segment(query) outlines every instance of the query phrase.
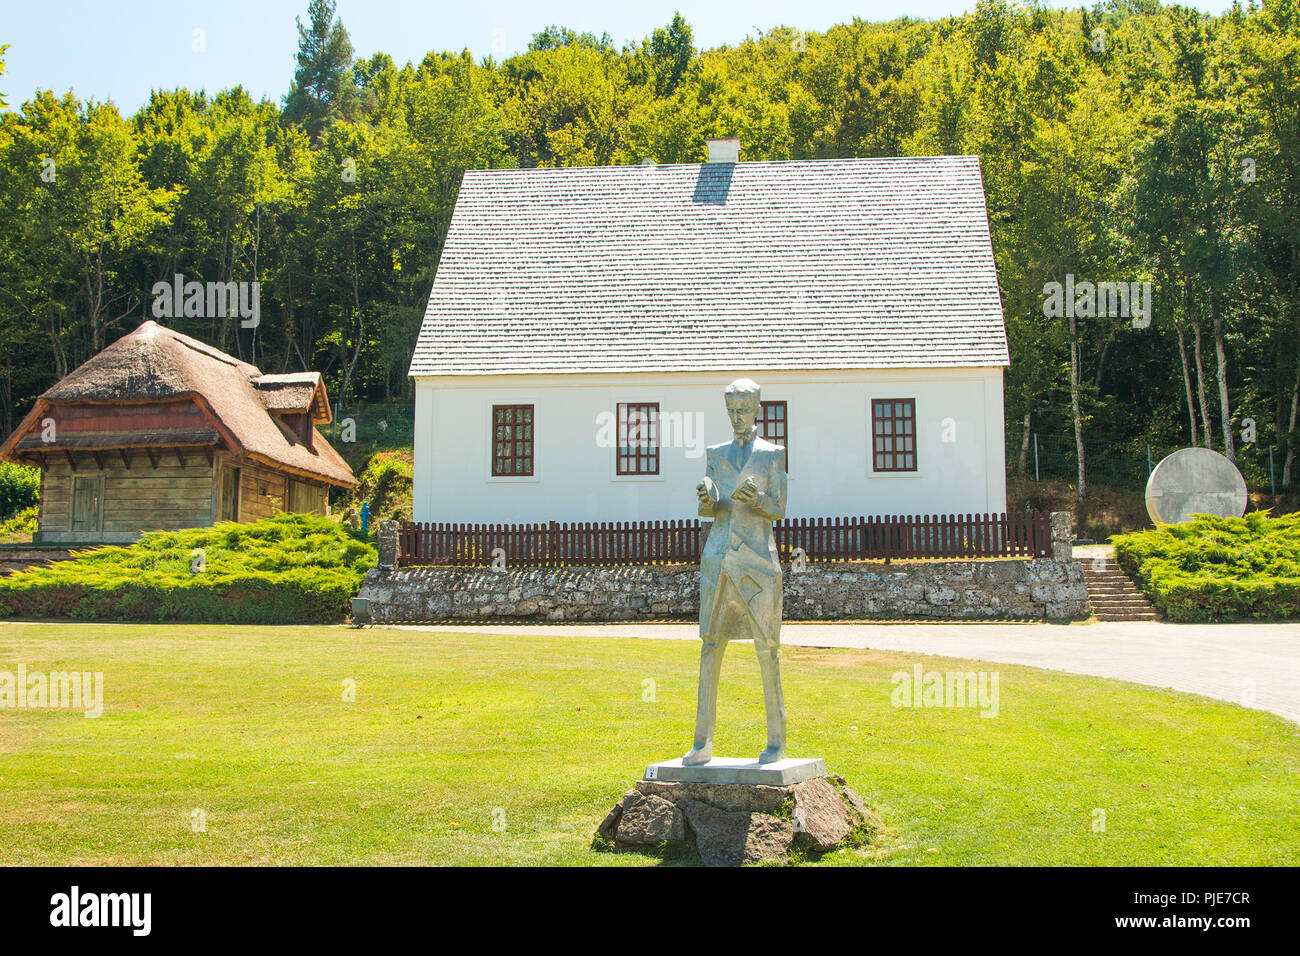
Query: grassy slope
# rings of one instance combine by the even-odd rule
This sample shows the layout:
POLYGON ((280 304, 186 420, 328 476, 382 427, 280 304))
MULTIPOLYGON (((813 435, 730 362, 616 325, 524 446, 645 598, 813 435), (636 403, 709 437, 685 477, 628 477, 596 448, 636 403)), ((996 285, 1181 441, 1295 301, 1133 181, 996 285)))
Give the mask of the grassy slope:
MULTIPOLYGON (((461 863, 645 864, 640 854, 593 854, 586 846, 597 823, 647 763, 685 751, 694 709, 695 644, 624 639, 526 638, 313 627, 4 624, 0 624, 0 669, 103 670, 106 712, 99 720, 61 711, 0 711, 0 820, 9 864, 159 864, 461 863), (341 702, 344 678, 357 681, 357 702, 341 702), (207 833, 191 831, 194 808, 207 813, 207 833), (644 679, 657 681, 657 702, 642 702, 644 679), (496 807, 505 809, 505 832, 492 831, 496 807)), ((875 849, 834 853, 825 863, 978 864, 1295 864, 1300 861, 1300 811, 1293 794, 1300 761, 1300 729, 1274 716, 1192 696, 999 664, 1002 715, 987 720, 971 709, 892 709, 890 674, 918 662, 946 671, 954 661, 889 653, 786 649, 785 680, 794 754, 822 756, 885 815, 888 831, 875 849), (1107 809, 1107 832, 1092 832, 1093 808, 1107 809)), ((761 692, 753 652, 739 644, 728 657, 721 700, 719 753, 755 754, 761 741, 761 692)))

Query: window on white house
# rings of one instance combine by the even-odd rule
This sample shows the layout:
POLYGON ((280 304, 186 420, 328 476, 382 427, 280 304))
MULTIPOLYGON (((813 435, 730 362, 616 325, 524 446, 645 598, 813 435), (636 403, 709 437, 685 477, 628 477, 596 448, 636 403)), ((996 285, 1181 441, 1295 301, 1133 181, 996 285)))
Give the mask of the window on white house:
POLYGON ((532 476, 534 468, 534 405, 496 405, 492 406, 493 426, 493 443, 492 476, 532 476))
POLYGON ((786 401, 762 401, 759 414, 756 420, 760 436, 768 441, 786 448, 783 466, 788 475, 789 469, 788 410, 786 401))
POLYGON ((873 463, 875 472, 904 472, 917 470, 915 439, 915 399, 884 399, 872 401, 873 436, 873 463))
POLYGON ((618 442, 616 471, 618 475, 659 475, 659 403, 619 403, 618 408, 618 442))

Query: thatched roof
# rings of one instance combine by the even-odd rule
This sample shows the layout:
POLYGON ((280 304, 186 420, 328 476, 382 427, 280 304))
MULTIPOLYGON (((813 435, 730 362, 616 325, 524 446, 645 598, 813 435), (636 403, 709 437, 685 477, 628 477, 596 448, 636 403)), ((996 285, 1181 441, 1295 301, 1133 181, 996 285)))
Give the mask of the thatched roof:
POLYGON ((316 424, 326 424, 333 420, 328 400, 319 372, 306 372, 260 375, 254 382, 268 410, 280 412, 306 412, 310 411, 316 424))
POLYGON ((95 355, 41 395, 33 410, 1 449, 0 457, 8 457, 39 421, 44 410, 71 405, 116 404, 193 399, 220 437, 218 444, 274 467, 348 487, 357 484, 350 467, 312 427, 303 431, 279 426, 276 419, 285 414, 311 414, 314 424, 330 421, 329 402, 318 372, 264 376, 256 367, 150 320, 95 355))

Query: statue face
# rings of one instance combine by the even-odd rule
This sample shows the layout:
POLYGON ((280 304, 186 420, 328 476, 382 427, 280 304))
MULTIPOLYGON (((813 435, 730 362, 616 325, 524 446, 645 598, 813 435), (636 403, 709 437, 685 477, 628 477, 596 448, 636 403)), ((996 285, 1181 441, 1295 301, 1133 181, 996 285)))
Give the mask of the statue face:
POLYGON ((747 435, 755 426, 755 422, 759 409, 759 403, 753 396, 741 395, 727 395, 725 399, 728 417, 732 425, 734 434, 738 436, 747 435))

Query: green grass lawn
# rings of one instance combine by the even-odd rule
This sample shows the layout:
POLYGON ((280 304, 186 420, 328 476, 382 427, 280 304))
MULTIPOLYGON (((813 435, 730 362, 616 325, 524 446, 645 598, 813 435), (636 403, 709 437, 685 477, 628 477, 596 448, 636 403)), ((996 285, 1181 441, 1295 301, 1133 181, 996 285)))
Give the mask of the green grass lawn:
MULTIPOLYGON (((648 762, 680 755, 689 747, 698 647, 691 642, 552 637, 527 638, 330 627, 250 627, 0 623, 0 670, 104 672, 104 716, 48 710, 0 710, 0 826, 8 864, 651 864, 652 856, 592 852, 587 846, 596 825, 648 762), (206 814, 206 832, 194 832, 192 811, 206 814), (355 681, 356 701, 344 702, 344 680, 355 681)), ((792 755, 822 757, 882 813, 886 828, 874 846, 831 853, 820 864, 1295 864, 1300 861, 1300 728, 1272 715, 1189 695, 1026 668, 891 653, 788 648, 783 659, 792 755), (928 669, 997 670, 1001 713, 990 720, 974 709, 893 708, 891 675, 920 661, 928 669), (1105 832, 1094 832, 1094 809, 1106 810, 1105 832)), ((717 753, 753 755, 763 743, 761 691, 752 647, 735 645, 724 670, 717 753)))

